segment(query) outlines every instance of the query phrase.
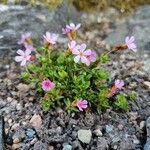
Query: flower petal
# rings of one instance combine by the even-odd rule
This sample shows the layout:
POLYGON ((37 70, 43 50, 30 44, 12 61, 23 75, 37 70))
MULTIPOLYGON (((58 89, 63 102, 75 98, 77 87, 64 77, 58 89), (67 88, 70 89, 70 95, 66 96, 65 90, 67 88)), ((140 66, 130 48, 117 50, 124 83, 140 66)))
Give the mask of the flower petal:
POLYGON ((73 28, 75 28, 75 24, 74 23, 70 23, 70 27, 73 28))
POLYGON ((131 36, 128 42, 130 43, 134 42, 135 39, 134 36, 131 36))
POLYGON ((75 63, 78 63, 80 59, 80 56, 79 55, 74 58, 75 63))
POLYGON ((88 103, 85 99, 84 101, 83 99, 82 104, 88 104, 88 103))
POLYGON ((128 35, 125 39, 125 43, 127 44, 129 40, 129 36, 128 35))
POLYGON ((24 55, 24 51, 23 51, 19 49, 18 51, 17 49, 17 53, 20 55, 24 55))
POLYGON ((47 39, 51 38, 51 36, 50 32, 47 31, 46 34, 46 38, 49 38, 47 39))
POLYGON ((84 109, 88 107, 87 104, 82 104, 82 108, 84 108, 84 109))
POLYGON ((82 63, 86 63, 88 60, 85 56, 81 56, 81 61, 82 63))
POLYGON ((76 30, 80 28, 81 24, 79 24, 81 23, 77 24, 75 28, 76 30))
POLYGON ((80 107, 78 107, 80 111, 82 111, 84 110, 80 107))
POLYGON ((27 56, 31 54, 31 50, 30 49, 26 49, 25 51, 25 55, 27 55, 27 56))
POLYGON ((26 59, 23 59, 20 65, 23 66, 27 65, 26 64, 26 59))
POLYGON ((80 45, 80 51, 83 52, 86 48, 86 43, 85 45, 84 43, 80 45))
POLYGON ((87 57, 83 56, 81 58, 81 62, 86 64, 88 67, 90 65, 90 61, 87 57))
POLYGON ((15 59, 16 62, 19 62, 23 60, 23 56, 16 56, 15 59))
POLYGON ((83 55, 87 56, 90 55, 91 55, 91 50, 89 49, 85 51, 84 50, 83 55))
POLYGON ((73 54, 78 55, 80 54, 80 50, 79 52, 80 46, 78 44, 72 51, 73 54))
POLYGON ((130 46, 131 50, 132 48, 135 49, 136 47, 137 46, 133 43, 131 43, 130 46))

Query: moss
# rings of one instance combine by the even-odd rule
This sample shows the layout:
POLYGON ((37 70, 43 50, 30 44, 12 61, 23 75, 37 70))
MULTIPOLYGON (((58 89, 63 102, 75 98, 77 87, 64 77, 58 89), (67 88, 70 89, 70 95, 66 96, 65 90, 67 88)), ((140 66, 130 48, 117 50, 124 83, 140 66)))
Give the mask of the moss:
MULTIPOLYGON (((90 12, 101 11, 105 10, 110 7, 113 7, 120 11, 122 13, 128 13, 140 6, 148 4, 150 4, 150 0, 112 0, 114 1, 108 0, 31 0, 30 2, 27 0, 15 0, 16 5, 17 4, 22 2, 23 1, 28 3, 32 5, 41 5, 49 8, 50 9, 55 9, 62 4, 63 1, 66 1, 66 3, 71 4, 78 10, 81 11, 90 12)), ((8 0, 0 0, 0 3, 7 3, 8 0)))
POLYGON ((107 8, 112 7, 116 8, 118 10, 123 13, 127 13, 138 7, 143 5, 150 4, 150 1, 148 0, 133 0, 135 1, 131 0, 113 0, 113 2, 109 0, 72 0, 73 5, 78 9, 76 10, 89 12, 106 10, 107 8))

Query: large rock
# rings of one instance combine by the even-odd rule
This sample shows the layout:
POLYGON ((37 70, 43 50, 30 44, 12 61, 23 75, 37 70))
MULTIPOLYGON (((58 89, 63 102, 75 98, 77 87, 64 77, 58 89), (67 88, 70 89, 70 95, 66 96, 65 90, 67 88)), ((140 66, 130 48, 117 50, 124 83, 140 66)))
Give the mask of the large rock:
POLYGON ((132 15, 125 17, 124 16, 123 22, 116 24, 115 23, 116 28, 111 31, 108 36, 108 37, 104 40, 110 44, 116 44, 124 42, 126 36, 129 35, 134 35, 135 37, 137 46, 139 51, 141 52, 141 50, 149 50, 150 46, 150 32, 149 28, 150 20, 149 18, 150 14, 150 6, 146 6, 138 8, 136 12, 132 15))
POLYGON ((4 121, 2 116, 0 116, 0 150, 4 150, 4 121))
POLYGON ((71 7, 68 8, 67 4, 63 3, 61 6, 54 10, 49 10, 45 8, 38 7, 18 6, 14 6, 0 5, 0 55, 5 53, 6 54, 10 49, 14 49, 18 48, 17 45, 17 41, 21 34, 25 32, 30 31, 33 33, 33 37, 39 45, 39 38, 41 41, 42 35, 46 32, 44 31, 57 32, 61 33, 61 29, 67 22, 68 24, 68 19, 74 21, 74 22, 78 22, 80 17, 80 13, 75 10, 75 8, 71 7))
POLYGON ((146 143, 144 147, 144 150, 150 150, 150 117, 149 117, 146 122, 146 127, 147 135, 147 139, 146 143))

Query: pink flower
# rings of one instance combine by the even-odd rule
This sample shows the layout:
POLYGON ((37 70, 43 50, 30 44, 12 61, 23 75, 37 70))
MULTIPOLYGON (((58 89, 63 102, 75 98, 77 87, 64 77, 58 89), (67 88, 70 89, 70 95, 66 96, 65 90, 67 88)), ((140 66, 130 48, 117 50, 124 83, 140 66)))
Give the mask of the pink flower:
POLYGON ((70 29, 66 28, 62 28, 62 33, 64 34, 68 34, 70 31, 70 29))
POLYGON ((16 52, 21 56, 16 56, 15 59, 16 62, 21 62, 21 66, 25 66, 27 61, 30 61, 31 56, 30 53, 31 55, 31 50, 27 49, 25 51, 19 50, 16 52))
POLYGON ((35 51, 35 47, 34 49, 33 45, 26 45, 25 48, 30 50, 31 51, 35 51))
POLYGON ((69 51, 70 49, 72 51, 76 46, 76 41, 72 41, 69 43, 68 44, 69 51))
POLYGON ((82 24, 79 24, 75 25, 74 23, 70 23, 70 25, 66 25, 66 28, 72 30, 70 31, 75 31, 79 29, 81 25, 82 24))
POLYGON ((75 31, 79 29, 81 25, 82 24, 79 24, 75 25, 74 23, 70 23, 70 25, 66 25, 66 26, 67 27, 63 28, 62 29, 63 34, 67 34, 73 31, 75 31))
POLYGON ((135 52, 137 52, 136 45, 134 42, 135 39, 134 36, 128 37, 128 35, 125 39, 125 42, 128 48, 129 49, 130 49, 135 52))
POLYGON ((33 33, 29 32, 27 32, 23 34, 22 33, 21 38, 18 42, 18 44, 22 44, 27 45, 28 44, 28 40, 32 39, 31 38, 31 34, 33 33))
POLYGON ((43 80, 42 83, 42 89, 45 91, 49 91, 55 87, 55 84, 49 80, 47 79, 48 80, 43 80))
POLYGON ((78 56, 75 56, 74 60, 77 64, 81 59, 81 62, 86 64, 88 67, 90 64, 90 62, 88 58, 86 57, 90 55, 91 55, 91 50, 85 50, 86 48, 86 44, 80 44, 82 45, 77 45, 72 51, 73 55, 74 54, 78 56))
POLYGON ((91 51, 91 55, 87 56, 87 58, 88 58, 90 62, 95 62, 96 60, 96 53, 93 51, 91 51))
POLYGON ((52 44, 53 45, 54 43, 55 45, 58 38, 58 35, 53 33, 47 32, 46 31, 46 35, 43 35, 45 43, 52 44))
POLYGON ((116 80, 115 83, 115 87, 120 90, 121 90, 124 85, 124 81, 122 80, 116 80))
POLYGON ((80 111, 84 111, 82 110, 85 109, 89 106, 87 104, 89 103, 85 100, 80 99, 80 100, 76 102, 76 105, 80 111))

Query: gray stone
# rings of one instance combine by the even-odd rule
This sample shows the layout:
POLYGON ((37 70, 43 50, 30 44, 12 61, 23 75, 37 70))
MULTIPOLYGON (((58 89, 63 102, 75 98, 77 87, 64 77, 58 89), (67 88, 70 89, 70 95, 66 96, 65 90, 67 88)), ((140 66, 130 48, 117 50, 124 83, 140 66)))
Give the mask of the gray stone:
POLYGON ((0 109, 4 107, 4 105, 5 107, 7 103, 5 103, 7 102, 1 99, 0 100, 0 109))
POLYGON ((72 150, 72 146, 66 143, 63 144, 63 149, 61 150, 72 150))
POLYGON ((21 83, 17 85, 17 89, 21 92, 27 92, 29 89, 30 88, 29 85, 28 85, 21 83))
POLYGON ((145 81, 144 84, 147 89, 150 89, 150 82, 149 81, 145 81))
POLYGON ((17 42, 21 34, 28 31, 32 31, 33 35, 34 36, 32 36, 35 41, 35 42, 39 43, 38 41, 41 37, 41 36, 44 32, 49 30, 51 32, 57 32, 61 33, 61 28, 68 22, 67 20, 71 18, 71 20, 76 22, 80 22, 79 20, 81 12, 76 11, 76 9, 72 7, 68 9, 68 5, 65 3, 59 7, 55 10, 51 11, 47 9, 43 9, 42 7, 39 12, 39 8, 33 8, 25 6, 18 6, 0 5, 0 29, 2 29, 2 31, 0 37, 0 53, 0 57, 4 57, 1 55, 7 55, 12 49, 16 49, 20 47, 18 45, 17 47, 17 42))
POLYGON ((99 137, 97 143, 97 150, 107 150, 109 146, 108 147, 108 143, 107 140, 103 137, 99 137))
POLYGON ((121 141, 118 149, 121 150, 133 150, 134 149, 135 150, 135 144, 133 144, 132 139, 131 139, 127 138, 129 139, 123 140, 121 141))
POLYGON ((149 117, 146 122, 146 126, 147 134, 147 140, 145 145, 144 146, 144 150, 150 150, 150 117, 149 117))
POLYGON ((84 130, 82 129, 78 131, 78 138, 81 142, 89 144, 91 140, 92 134, 91 130, 84 130))
POLYGON ((112 132, 113 128, 113 125, 106 125, 106 133, 108 133, 112 132))
POLYGON ((26 134, 27 135, 29 139, 33 138, 36 132, 32 129, 28 128, 30 129, 27 129, 26 134))
POLYGON ((4 138, 3 140, 4 136, 4 121, 2 116, 0 116, 0 150, 4 150, 4 138))
POLYGON ((97 129, 92 132, 97 136, 102 136, 103 135, 100 129, 97 129))
POLYGON ((34 146, 34 150, 47 150, 48 149, 48 145, 47 144, 40 141, 39 141, 35 143, 34 146))
POLYGON ((16 130, 16 131, 12 137, 13 140, 17 138, 18 139, 21 141, 22 140, 25 138, 25 130, 21 129, 20 129, 16 130))
POLYGON ((148 140, 144 146, 144 150, 150 150, 150 140, 149 142, 148 140))

